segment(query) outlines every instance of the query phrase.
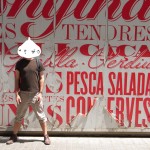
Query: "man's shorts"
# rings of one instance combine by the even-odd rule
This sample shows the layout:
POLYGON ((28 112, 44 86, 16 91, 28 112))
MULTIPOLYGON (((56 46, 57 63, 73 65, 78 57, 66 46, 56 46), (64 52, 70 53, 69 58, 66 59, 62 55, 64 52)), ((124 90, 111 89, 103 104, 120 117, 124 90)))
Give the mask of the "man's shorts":
POLYGON ((15 120, 15 122, 21 122, 25 115, 29 106, 31 106, 33 110, 34 111, 37 118, 40 122, 46 122, 47 120, 47 118, 44 112, 44 109, 43 100, 37 101, 38 98, 37 93, 33 92, 29 92, 21 91, 20 90, 19 95, 21 99, 21 103, 17 104, 17 112, 15 120))

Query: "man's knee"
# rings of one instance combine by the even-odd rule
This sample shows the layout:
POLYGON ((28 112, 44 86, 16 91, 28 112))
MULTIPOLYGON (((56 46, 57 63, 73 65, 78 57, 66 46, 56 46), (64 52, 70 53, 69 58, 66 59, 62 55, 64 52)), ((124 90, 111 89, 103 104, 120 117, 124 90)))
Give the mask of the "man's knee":
POLYGON ((42 118, 44 119, 39 119, 40 124, 45 124, 47 122, 47 118, 42 118))

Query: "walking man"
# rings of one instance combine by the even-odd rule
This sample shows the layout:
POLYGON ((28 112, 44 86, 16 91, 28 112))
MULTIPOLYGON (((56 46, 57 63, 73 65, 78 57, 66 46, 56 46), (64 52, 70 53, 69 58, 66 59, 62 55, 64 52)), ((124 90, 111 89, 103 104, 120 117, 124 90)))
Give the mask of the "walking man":
POLYGON ((13 128, 13 133, 9 140, 5 143, 8 144, 12 144, 17 141, 17 134, 21 126, 21 122, 24 117, 27 110, 29 106, 30 105, 35 113, 36 116, 40 123, 43 133, 44 138, 44 142, 46 145, 50 145, 50 140, 47 132, 47 118, 44 112, 43 106, 42 89, 43 91, 44 81, 44 75, 43 71, 45 70, 41 62, 34 57, 40 56, 41 50, 30 38, 22 44, 18 49, 18 54, 23 58, 19 60, 16 64, 15 69, 15 88, 16 92, 17 112, 13 128))

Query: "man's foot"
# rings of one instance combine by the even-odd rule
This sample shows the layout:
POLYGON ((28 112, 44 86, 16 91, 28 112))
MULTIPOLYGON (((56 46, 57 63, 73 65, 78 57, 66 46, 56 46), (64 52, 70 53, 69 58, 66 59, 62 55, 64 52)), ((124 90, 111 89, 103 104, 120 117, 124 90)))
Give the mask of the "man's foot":
POLYGON ((51 142, 48 135, 44 135, 44 141, 45 145, 50 145, 51 143, 51 142))
POLYGON ((10 139, 5 143, 9 145, 15 143, 13 142, 17 142, 17 136, 18 135, 14 134, 10 137, 10 139))

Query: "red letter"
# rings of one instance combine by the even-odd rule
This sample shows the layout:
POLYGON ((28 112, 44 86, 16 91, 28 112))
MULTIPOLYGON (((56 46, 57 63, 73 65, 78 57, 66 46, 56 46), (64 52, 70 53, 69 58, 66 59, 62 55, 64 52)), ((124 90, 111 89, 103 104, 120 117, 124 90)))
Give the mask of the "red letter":
POLYGON ((70 94, 70 88, 72 87, 70 87, 73 83, 74 79, 73 72, 67 72, 67 80, 66 84, 67 88, 66 90, 66 94, 70 94))
POLYGON ((71 121, 74 117, 75 116, 71 116, 71 108, 74 107, 75 107, 75 101, 73 97, 71 96, 67 98, 66 105, 66 123, 69 124, 71 123, 71 121))
POLYGON ((140 113, 141 115, 141 110, 139 110, 139 105, 140 101, 144 100, 141 98, 136 98, 136 104, 135 117, 135 127, 142 127, 142 124, 139 124, 138 122, 140 118, 139 117, 140 113))
POLYGON ((116 100, 116 108, 117 106, 116 111, 116 118, 117 118, 120 125, 123 126, 124 126, 124 99, 120 97, 117 97, 116 100))

